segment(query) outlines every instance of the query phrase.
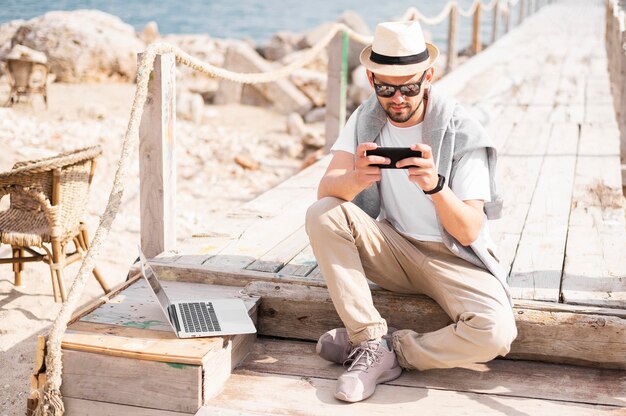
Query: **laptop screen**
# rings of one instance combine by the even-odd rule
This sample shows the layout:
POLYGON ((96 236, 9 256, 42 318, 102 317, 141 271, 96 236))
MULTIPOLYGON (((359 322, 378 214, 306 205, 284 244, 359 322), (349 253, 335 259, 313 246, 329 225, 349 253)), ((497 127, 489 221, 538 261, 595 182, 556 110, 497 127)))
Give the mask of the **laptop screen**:
POLYGON ((141 267, 142 274, 148 282, 157 297, 159 302, 165 310, 171 305, 168 298, 156 276, 151 266, 150 266, 141 249, 139 250, 141 267))

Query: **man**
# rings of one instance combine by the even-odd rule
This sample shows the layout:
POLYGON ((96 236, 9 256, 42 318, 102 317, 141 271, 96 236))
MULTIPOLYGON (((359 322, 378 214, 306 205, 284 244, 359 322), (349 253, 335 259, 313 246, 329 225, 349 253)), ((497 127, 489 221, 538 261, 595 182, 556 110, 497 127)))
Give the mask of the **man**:
POLYGON ((478 122, 471 118, 457 103, 438 94, 431 88, 438 51, 434 45, 425 42, 418 22, 388 22, 377 25, 372 45, 365 48, 360 57, 375 93, 351 116, 332 149, 333 157, 319 185, 318 200, 307 212, 306 229, 335 307, 345 327, 329 331, 318 340, 317 351, 325 359, 350 366, 338 379, 335 398, 351 402, 361 401, 374 393, 376 385, 399 377, 403 367, 409 369, 448 368, 474 362, 484 362, 507 353, 517 333, 504 271, 499 265, 489 238, 486 218, 498 217, 501 207, 495 187, 496 152, 478 122), (436 331, 419 334, 411 330, 390 330, 374 306, 367 278, 389 291, 424 294, 435 300, 455 323, 436 331), (366 154, 379 146, 408 147, 422 153, 421 157, 410 157, 399 161, 395 169, 382 169, 373 165, 390 163, 388 158, 366 154))

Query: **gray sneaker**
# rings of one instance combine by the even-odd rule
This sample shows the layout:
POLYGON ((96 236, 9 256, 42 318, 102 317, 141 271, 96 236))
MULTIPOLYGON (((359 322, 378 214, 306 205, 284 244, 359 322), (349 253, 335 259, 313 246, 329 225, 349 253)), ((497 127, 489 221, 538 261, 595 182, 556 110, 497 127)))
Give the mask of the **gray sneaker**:
MULTIPOLYGON (((325 333, 320 337, 316 345, 316 352, 325 360, 339 364, 343 364, 347 359, 353 349, 352 345, 350 344, 348 334, 346 328, 336 328, 325 333)), ((389 335, 396 331, 396 328, 388 327, 388 335, 389 335)), ((388 342, 391 347, 391 339, 388 337, 388 342)))
POLYGON ((388 349, 382 344, 380 340, 374 341, 365 341, 353 349, 349 355, 348 359, 351 363, 347 371, 338 378, 335 397, 340 400, 350 402, 357 402, 366 399, 372 395, 376 388, 377 384, 382 383, 396 379, 401 375, 402 369, 399 365, 394 351, 388 349))

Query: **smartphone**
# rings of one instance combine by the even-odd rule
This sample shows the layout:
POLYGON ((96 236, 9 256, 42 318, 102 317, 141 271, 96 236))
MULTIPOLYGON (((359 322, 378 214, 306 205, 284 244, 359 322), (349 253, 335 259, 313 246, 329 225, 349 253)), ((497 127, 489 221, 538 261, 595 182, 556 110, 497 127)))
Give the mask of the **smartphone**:
MULTIPOLYGON (((412 157, 422 158, 422 152, 413 150, 407 147, 377 147, 375 150, 366 150, 366 156, 373 155, 382 156, 390 159, 391 161, 389 165, 381 164, 373 164, 369 166, 375 166, 380 168, 397 169, 396 164, 400 160, 412 157)), ((408 168, 411 166, 407 166, 402 169, 408 168)))

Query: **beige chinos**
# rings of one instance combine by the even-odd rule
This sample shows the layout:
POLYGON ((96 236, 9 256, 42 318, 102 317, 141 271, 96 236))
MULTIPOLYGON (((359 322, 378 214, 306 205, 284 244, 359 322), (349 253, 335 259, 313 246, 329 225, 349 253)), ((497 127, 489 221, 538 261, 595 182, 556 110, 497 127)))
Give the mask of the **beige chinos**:
POLYGON ((334 197, 326 197, 313 204, 306 213, 306 227, 312 248, 326 282, 334 306, 347 329, 352 344, 356 345, 365 340, 379 338, 388 332, 386 322, 373 305, 371 293, 367 279, 390 291, 403 293, 424 294, 435 300, 452 319, 453 324, 433 332, 419 334, 411 330, 398 330, 393 335, 393 346, 403 367, 423 370, 433 368, 447 368, 469 363, 484 362, 508 353, 510 345, 517 335, 512 309, 502 284, 488 272, 454 255, 442 243, 417 241, 401 235, 387 221, 376 221, 354 204, 334 197))

